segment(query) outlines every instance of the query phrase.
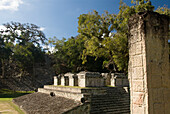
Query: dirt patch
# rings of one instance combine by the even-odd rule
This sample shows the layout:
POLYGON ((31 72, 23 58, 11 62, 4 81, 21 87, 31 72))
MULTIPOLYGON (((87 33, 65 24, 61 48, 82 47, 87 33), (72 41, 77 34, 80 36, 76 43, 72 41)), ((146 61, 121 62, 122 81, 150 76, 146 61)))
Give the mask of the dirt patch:
POLYGON ((15 103, 23 109, 29 114, 60 114, 77 106, 81 104, 82 103, 73 100, 62 97, 55 96, 53 97, 48 94, 40 93, 32 93, 34 94, 30 94, 26 95, 13 99, 14 104, 15 103))
POLYGON ((7 101, 0 101, 0 114, 21 114, 19 112, 15 110, 15 108, 10 104, 13 102, 7 101))

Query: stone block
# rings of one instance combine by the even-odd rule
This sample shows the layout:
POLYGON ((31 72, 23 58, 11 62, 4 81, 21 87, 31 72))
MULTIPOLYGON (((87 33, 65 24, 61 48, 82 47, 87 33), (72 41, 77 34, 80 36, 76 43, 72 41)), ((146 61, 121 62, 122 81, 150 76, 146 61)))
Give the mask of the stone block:
POLYGON ((69 77, 69 86, 74 86, 74 81, 73 77, 69 77))
POLYGON ((131 46, 129 50, 130 51, 130 55, 135 55, 136 53, 136 44, 134 43, 135 44, 131 44, 131 46))
POLYGON ((151 84, 150 84, 152 88, 157 88, 162 87, 162 76, 158 75, 151 75, 152 80, 151 78, 151 84))
POLYGON ((123 85, 122 81, 123 83, 122 79, 115 79, 116 83, 115 85, 118 86, 123 86, 123 85))
POLYGON ((135 59, 134 63, 135 61, 135 66, 137 67, 141 67, 143 64, 143 59, 142 55, 138 55, 134 56, 134 61, 135 59))
POLYGON ((133 108, 133 112, 130 113, 134 114, 144 114, 144 108, 138 105, 134 105, 133 108))
POLYGON ((160 65, 157 63, 155 62, 157 61, 152 61, 152 59, 149 65, 150 65, 151 73, 150 71, 151 75, 160 75, 161 77, 162 74, 160 65))
POLYGON ((84 72, 81 72, 77 74, 78 76, 78 85, 81 87, 100 87, 105 86, 104 82, 104 78, 99 74, 101 73, 95 72, 88 72, 82 71, 84 72))
POLYGON ((58 81, 56 76, 54 76, 54 85, 58 85, 58 81))
POLYGON ((61 85, 64 86, 65 86, 65 80, 63 75, 61 78, 61 85))
POLYGON ((133 91, 136 92, 144 92, 144 87, 143 80, 133 80, 132 87, 133 85, 133 91))
POLYGON ((133 105, 137 106, 141 106, 140 107, 144 105, 144 101, 145 95, 143 92, 134 92, 133 90, 133 97, 132 95, 133 101, 133 105))
POLYGON ((136 68, 132 68, 132 79, 134 80, 143 79, 144 78, 143 67, 134 67, 136 68))
POLYGON ((141 42, 137 42, 136 45, 136 53, 137 55, 142 53, 142 43, 141 42))
POLYGON ((154 109, 153 110, 154 114, 165 114, 164 104, 162 103, 154 103, 154 109))
POLYGON ((165 109, 165 114, 170 114, 170 102, 166 102, 168 103, 165 103, 165 107, 166 111, 165 109))
POLYGON ((158 89, 152 89, 151 93, 152 91, 152 98, 153 102, 163 102, 164 101, 163 90, 164 89, 158 88, 160 89, 156 88, 158 89))
POLYGON ((166 103, 170 103, 170 88, 165 88, 163 91, 163 93, 164 99, 166 103))
POLYGON ((116 86, 116 81, 113 77, 111 80, 111 86, 115 86, 114 87, 116 86))
POLYGON ((123 82, 122 86, 125 87, 129 86, 129 80, 127 79, 122 79, 122 84, 123 82))

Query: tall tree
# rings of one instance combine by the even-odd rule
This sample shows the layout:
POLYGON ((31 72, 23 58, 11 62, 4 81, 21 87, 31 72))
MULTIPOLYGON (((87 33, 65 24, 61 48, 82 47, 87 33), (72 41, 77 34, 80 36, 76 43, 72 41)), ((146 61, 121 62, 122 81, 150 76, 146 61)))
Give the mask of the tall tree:
MULTIPOLYGON (((99 15, 97 11, 91 12, 93 13, 83 14, 79 16, 78 27, 79 36, 83 39, 85 39, 85 50, 84 48, 83 53, 82 60, 83 58, 83 63, 87 62, 87 56, 89 55, 93 56, 97 58, 104 57, 105 61, 103 63, 104 67, 107 67, 112 72, 119 71, 127 73, 128 59, 128 34, 129 36, 128 27, 128 20, 133 14, 146 11, 154 11, 154 7, 151 3, 150 0, 132 0, 133 5, 131 7, 120 1, 119 13, 117 14, 108 14, 108 12, 105 12, 105 14, 99 15)), ((162 12, 162 11, 166 14, 170 13, 169 12, 168 10, 164 8, 160 8, 157 12, 162 12)))
POLYGON ((59 40, 55 38, 50 39, 49 42, 53 43, 54 46, 55 44, 56 53, 53 53, 53 58, 55 62, 54 65, 54 69, 55 69, 57 74, 69 72, 78 72, 82 70, 95 71, 101 71, 102 69, 102 64, 101 59, 94 61, 94 57, 89 56, 87 57, 88 61, 86 64, 82 64, 82 59, 81 59, 83 52, 84 48, 85 50, 84 43, 85 41, 77 36, 78 37, 74 37, 68 38, 68 40, 65 39, 59 40))
MULTIPOLYGON (((39 28, 39 27, 33 24, 26 23, 22 24, 18 22, 13 22, 5 24, 4 25, 5 29, 0 31, 1 32, 0 37, 0 43, 2 44, 0 48, 0 52, 2 52, 2 56, 0 57, 1 61, 2 75, 4 75, 4 62, 2 61, 7 60, 6 62, 7 64, 9 58, 14 59, 12 56, 15 56, 15 58, 18 62, 14 61, 20 66, 24 67, 25 62, 30 63, 31 63, 34 57, 31 57, 36 55, 34 54, 37 49, 41 48, 40 45, 44 43, 46 39, 44 34, 39 28)), ((22 68, 20 69, 24 69, 26 68, 22 68)))

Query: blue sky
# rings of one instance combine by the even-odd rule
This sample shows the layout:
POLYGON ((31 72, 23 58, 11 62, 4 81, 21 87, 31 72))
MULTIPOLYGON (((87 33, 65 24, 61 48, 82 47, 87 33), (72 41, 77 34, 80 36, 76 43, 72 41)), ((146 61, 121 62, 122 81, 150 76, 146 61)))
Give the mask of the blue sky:
MULTIPOLYGON (((3 23, 12 22, 10 21, 25 23, 32 23, 37 25, 41 27, 47 38, 56 36, 56 37, 60 39, 63 37, 68 38, 72 36, 76 36, 77 35, 78 19, 77 19, 80 15, 81 14, 90 12, 94 10, 97 10, 100 14, 104 13, 105 10, 109 11, 109 13, 118 13, 119 9, 119 0, 0 0, 0 28, 3 23)), ((169 8, 170 4, 170 0, 151 0, 153 5, 157 8, 159 6, 163 6, 164 4, 168 5, 169 8)), ((126 4, 130 5, 130 0, 123 0, 126 4)))

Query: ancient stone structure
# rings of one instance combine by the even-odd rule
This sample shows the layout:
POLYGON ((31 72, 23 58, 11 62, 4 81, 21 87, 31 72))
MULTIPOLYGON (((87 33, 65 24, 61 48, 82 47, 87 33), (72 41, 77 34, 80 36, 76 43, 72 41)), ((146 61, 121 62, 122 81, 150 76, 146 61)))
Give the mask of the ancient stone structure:
MULTIPOLYGON (((120 113, 126 113, 126 114, 130 113, 130 108, 129 91, 128 87, 106 87, 104 82, 104 78, 100 73, 96 72, 86 72, 84 71, 77 74, 67 73, 62 76, 61 75, 57 76, 54 77, 54 85, 44 85, 44 88, 38 88, 38 92, 49 94, 53 96, 58 96, 66 98, 72 99, 79 102, 81 101, 82 104, 76 107, 66 111, 64 114, 80 114, 78 113, 85 114, 83 113, 90 114, 97 114, 101 113, 105 114, 110 113, 115 114, 120 113), (64 86, 57 86, 55 85, 59 85, 59 82, 61 82, 60 84, 64 86), (74 86, 80 86, 78 87, 72 87, 74 86)), ((113 80, 117 79, 117 77, 124 77, 125 76, 120 76, 120 74, 115 74, 112 76, 116 77, 113 80)), ((117 82, 120 82, 119 84, 123 82, 122 78, 119 78, 122 80, 117 82)))
POLYGON ((129 85, 128 77, 123 73, 110 73, 112 74, 106 73, 101 73, 101 74, 105 80, 105 85, 110 85, 116 87, 128 87, 129 85))
POLYGON ((60 76, 54 76, 54 85, 70 86, 88 87, 101 87, 105 86, 104 79, 100 74, 101 73, 93 72, 84 72, 84 71, 77 74, 69 73, 64 74, 64 76, 58 75, 60 76))
POLYGON ((54 85, 61 85, 61 79, 62 75, 57 75, 59 76, 54 76, 54 85))
POLYGON ((111 83, 111 86, 118 87, 128 87, 129 86, 129 82, 127 76, 123 73, 113 73, 111 76, 111 81, 110 79, 111 83))
POLYGON ((105 86, 103 77, 99 74, 101 73, 95 72, 83 72, 85 71, 81 72, 77 74, 78 76, 78 85, 81 87, 101 87, 105 86))
POLYGON ((137 14, 131 18, 129 20, 129 28, 130 32, 129 43, 129 61, 128 76, 130 81, 131 101, 131 114, 170 114, 170 85, 169 62, 169 57, 168 36, 169 24, 168 20, 169 20, 167 16, 152 12, 147 12, 145 13, 141 13, 137 14))

